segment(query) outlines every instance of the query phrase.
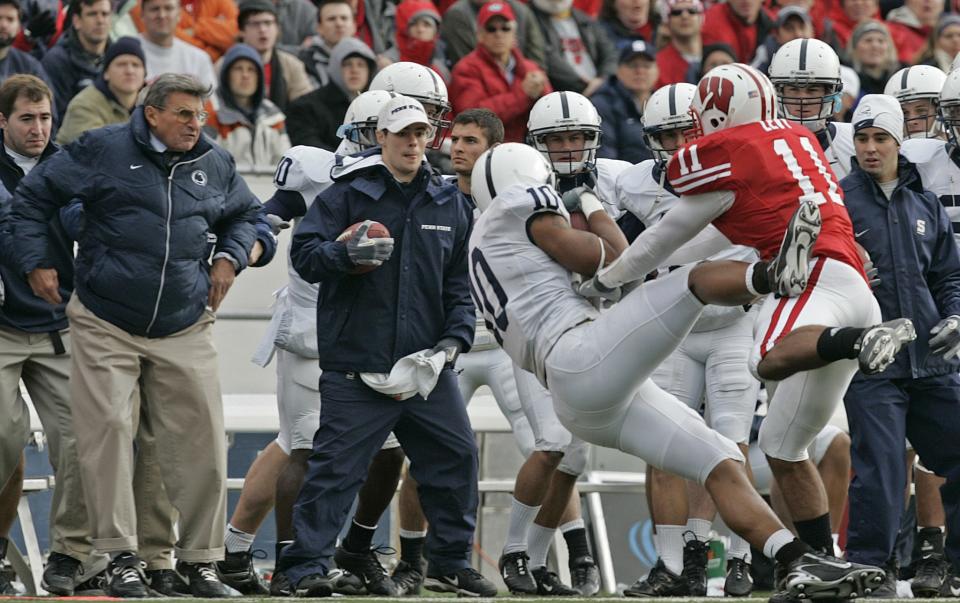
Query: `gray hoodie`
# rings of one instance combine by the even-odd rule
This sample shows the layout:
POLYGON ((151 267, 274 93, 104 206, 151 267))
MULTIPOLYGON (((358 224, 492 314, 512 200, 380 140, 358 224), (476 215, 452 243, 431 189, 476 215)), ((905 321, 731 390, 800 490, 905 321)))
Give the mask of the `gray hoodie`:
POLYGON ((370 69, 369 80, 372 81, 376 71, 376 57, 371 49, 358 39, 350 37, 343 39, 335 45, 331 52, 328 70, 329 79, 341 90, 348 99, 354 98, 356 94, 350 93, 345 86, 342 75, 342 64, 348 57, 359 56, 367 60, 370 69))

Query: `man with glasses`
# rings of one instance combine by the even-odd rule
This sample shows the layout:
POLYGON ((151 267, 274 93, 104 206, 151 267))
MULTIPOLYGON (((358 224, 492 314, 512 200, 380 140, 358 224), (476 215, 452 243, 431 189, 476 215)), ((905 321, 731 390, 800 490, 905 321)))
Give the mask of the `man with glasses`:
POLYGON ((664 20, 669 33, 669 43, 660 50, 656 58, 659 71, 658 87, 676 83, 696 83, 696 75, 701 61, 702 51, 701 29, 703 24, 703 8, 701 0, 668 0, 665 6, 664 20))
POLYGON ((70 389, 80 468, 95 550, 110 555, 108 594, 117 597, 147 597, 138 551, 136 513, 132 484, 134 469, 133 444, 139 411, 138 387, 147 401, 163 486, 180 518, 180 536, 176 549, 179 573, 188 581, 193 596, 221 597, 227 594, 216 574, 214 562, 223 559, 226 485, 226 455, 218 362, 211 335, 216 311, 238 272, 246 266, 257 235, 255 223, 260 205, 235 170, 231 156, 201 135, 204 99, 210 90, 190 75, 165 74, 155 81, 128 123, 90 132, 31 171, 18 187, 5 228, 19 252, 19 267, 37 296, 53 305, 61 302, 56 269, 48 267, 49 219, 62 207, 77 199, 83 206, 85 218, 75 270, 76 293, 66 306, 73 342, 70 389))
POLYGON ((536 100, 553 91, 545 73, 536 64, 524 57, 516 46, 516 17, 510 5, 500 0, 492 0, 480 9, 477 20, 477 48, 457 63, 453 70, 450 97, 457 113, 472 108, 486 108, 497 114, 504 123, 506 142, 521 142, 525 138, 527 117, 536 100))

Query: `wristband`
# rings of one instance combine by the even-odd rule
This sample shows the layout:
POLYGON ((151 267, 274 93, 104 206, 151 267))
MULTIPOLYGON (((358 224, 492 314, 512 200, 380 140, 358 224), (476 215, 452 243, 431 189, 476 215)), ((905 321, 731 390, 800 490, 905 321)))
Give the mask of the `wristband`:
POLYGON ((585 217, 589 220, 590 215, 598 211, 603 211, 603 206, 596 194, 590 191, 584 191, 580 196, 580 208, 585 217))

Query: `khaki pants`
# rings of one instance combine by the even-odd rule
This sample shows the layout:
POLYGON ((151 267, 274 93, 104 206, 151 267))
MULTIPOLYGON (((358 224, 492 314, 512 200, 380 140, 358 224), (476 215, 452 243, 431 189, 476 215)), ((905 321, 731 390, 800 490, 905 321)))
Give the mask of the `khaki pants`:
POLYGON ((73 432, 69 391, 70 363, 70 338, 68 330, 61 331, 60 335, 67 353, 56 355, 50 333, 32 333, 0 327, 0 484, 5 483, 17 465, 29 437, 29 409, 20 395, 19 383, 22 379, 42 423, 49 448, 49 459, 55 473, 56 484, 51 505, 50 527, 51 550, 86 562, 92 548, 77 458, 76 442, 73 432))
POLYGON ((175 550, 179 561, 206 562, 222 559, 226 504, 226 447, 216 351, 212 343, 213 314, 206 314, 193 325, 171 336, 153 339, 132 335, 91 313, 74 295, 67 308, 74 339, 71 390, 75 410, 73 416, 85 496, 91 515, 94 547, 100 552, 138 551, 137 517, 133 491, 134 459, 133 445, 138 416, 135 392, 139 387, 150 408, 149 417, 156 446, 156 463, 167 495, 180 516, 180 537, 175 550))
POLYGON ((147 570, 173 569, 173 552, 177 539, 176 527, 178 516, 177 511, 172 505, 163 484, 158 458, 159 452, 151 418, 152 407, 147 400, 141 398, 139 429, 136 438, 137 454, 133 485, 138 526, 138 544, 140 557, 147 565, 147 570))

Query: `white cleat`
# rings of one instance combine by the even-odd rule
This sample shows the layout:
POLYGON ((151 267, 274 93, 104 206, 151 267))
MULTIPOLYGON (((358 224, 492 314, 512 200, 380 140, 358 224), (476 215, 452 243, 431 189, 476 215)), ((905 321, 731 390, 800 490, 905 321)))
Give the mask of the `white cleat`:
POLYGON ((870 375, 882 372, 895 360, 897 354, 905 344, 914 341, 917 335, 911 319, 901 318, 879 324, 866 329, 857 342, 858 358, 860 369, 864 374, 870 375))
POLYGON ((809 275, 809 266, 813 248, 820 233, 822 222, 818 205, 811 200, 802 200, 799 207, 790 219, 778 254, 770 263, 768 267, 769 282, 774 293, 780 297, 795 297, 801 294, 806 288, 809 275))

